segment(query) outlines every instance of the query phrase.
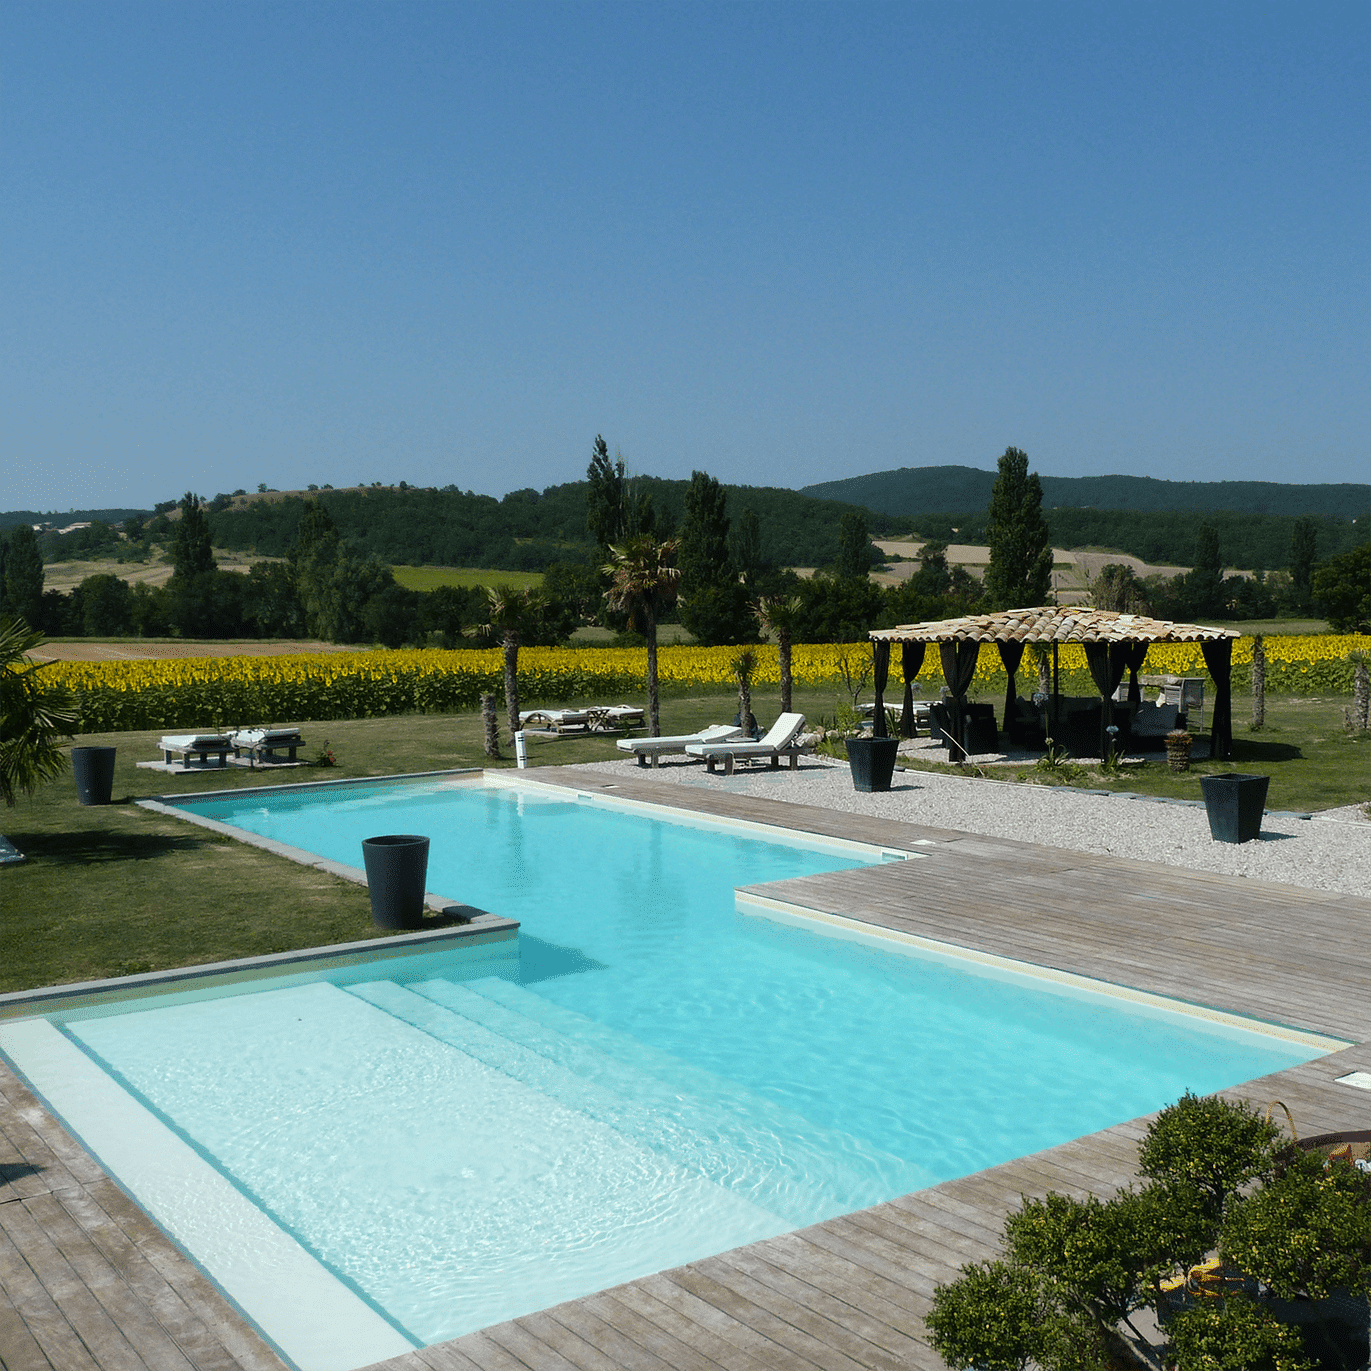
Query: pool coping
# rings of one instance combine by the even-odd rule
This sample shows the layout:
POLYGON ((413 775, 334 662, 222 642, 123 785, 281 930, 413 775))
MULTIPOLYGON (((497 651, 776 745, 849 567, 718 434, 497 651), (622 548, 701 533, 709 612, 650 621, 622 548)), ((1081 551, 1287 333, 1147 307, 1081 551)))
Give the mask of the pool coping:
MULTIPOLYGON (((1106 1195, 1130 1179, 1145 1118, 1125 1123, 1018 1160, 804 1230, 653 1276, 385 1362, 390 1371, 519 1365, 537 1370, 610 1364, 623 1368, 697 1364, 703 1357, 724 1368, 803 1364, 884 1367, 899 1363, 936 1371, 942 1364, 927 1345, 921 1320, 934 1284, 954 1277, 959 1263, 994 1256, 1000 1219, 1024 1196, 1052 1190, 1106 1195)), ((1371 1069, 1371 1040, 1337 1053, 1221 1093, 1261 1105, 1276 1095, 1292 1105, 1304 1133, 1343 1127, 1350 1110, 1365 1109, 1363 1100, 1336 1086, 1351 1068, 1371 1069)), ((1289 891, 1291 909, 1307 894, 1309 922, 1343 930, 1371 909, 1371 901, 1326 899, 1318 892, 1289 891)), ((52 1147, 75 1147, 45 1110, 19 1099, 19 1106, 52 1147)), ((789 806, 797 832, 816 833, 849 817, 789 806)), ((1207 891, 1260 894, 1261 883, 1203 874, 1199 882, 1207 891)), ((144 1215, 120 1218, 150 1250, 170 1244, 144 1215)), ((736 812, 756 807, 774 823, 780 802, 725 795, 718 803, 736 812)), ((941 830, 937 842, 971 850, 981 841, 970 835, 941 830)), ((177 1366, 216 1367, 224 1363, 186 1349, 177 1366)), ((877 830, 936 833, 899 820, 875 822, 877 830)), ((566 770, 565 788, 594 792, 595 784, 566 770)), ((277 1360, 242 1354, 233 1366, 278 1366, 277 1360)), ((1022 849, 1076 861, 1078 854, 1017 844, 1022 849)), ((91 1171, 93 1162, 59 1152, 65 1162, 91 1171)), ((1360 982, 1344 971, 1337 980, 1347 994, 1360 982)), ((702 801, 679 806, 692 811, 715 805, 708 791, 702 801)), ((101 1371, 122 1363, 96 1352, 101 1371)), ((1103 870, 1124 864, 1103 858, 1092 861, 1103 870)), ((1239 927, 1235 941, 1255 936, 1239 927)))

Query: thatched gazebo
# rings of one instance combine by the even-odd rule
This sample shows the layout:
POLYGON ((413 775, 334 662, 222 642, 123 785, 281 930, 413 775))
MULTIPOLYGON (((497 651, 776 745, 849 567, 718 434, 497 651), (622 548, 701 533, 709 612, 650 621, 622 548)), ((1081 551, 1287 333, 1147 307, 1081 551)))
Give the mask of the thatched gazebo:
POLYGON ((1152 643, 1198 642, 1216 689, 1211 721, 1211 756, 1225 760, 1230 757, 1232 740, 1231 674, 1232 642, 1240 633, 1229 629, 1191 625, 1084 607, 1049 606, 1019 609, 870 631, 875 653, 876 728, 885 735, 883 692, 888 680, 891 644, 901 643, 906 727, 912 714, 912 684, 922 666, 928 643, 937 643, 944 676, 952 698, 957 737, 960 741, 966 692, 972 680, 981 643, 995 642, 1008 677, 1005 705, 1006 726, 1015 709, 1017 672, 1027 643, 1050 643, 1053 651, 1053 699, 1057 700, 1057 649, 1061 643, 1082 643, 1091 676, 1101 695, 1101 756, 1107 743, 1105 731, 1110 720, 1109 702, 1128 671, 1130 703, 1141 703, 1137 674, 1152 643))

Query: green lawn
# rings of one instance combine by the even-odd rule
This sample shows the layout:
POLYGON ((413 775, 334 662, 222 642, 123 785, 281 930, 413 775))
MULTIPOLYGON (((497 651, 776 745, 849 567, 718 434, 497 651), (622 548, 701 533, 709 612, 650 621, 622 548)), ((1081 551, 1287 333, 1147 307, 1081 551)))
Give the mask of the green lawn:
MULTIPOLYGON (((136 769, 134 762, 156 757, 158 732, 90 735, 82 743, 118 747, 113 803, 107 807, 80 807, 69 773, 0 815, 0 828, 30 859, 0 872, 0 991, 188 965, 375 936, 365 889, 134 805, 135 798, 320 779, 337 779, 484 765, 478 716, 406 716, 302 725, 311 758, 327 742, 339 761, 335 768, 252 772, 236 769, 180 777, 136 769)), ((1270 700, 1264 732, 1246 730, 1246 701, 1238 701, 1234 767, 1271 774, 1271 809, 1320 809, 1371 799, 1371 736, 1348 737, 1341 724, 1344 700, 1270 700)), ((737 697, 722 689, 667 696, 662 705, 662 731, 674 734, 734 718, 737 697)), ((1198 799, 1200 774, 1228 768, 1202 762, 1185 775, 1172 774, 1161 759, 1114 781, 1093 774, 1077 782, 1198 799)), ((529 738, 531 766, 620 758, 612 737, 529 738)), ((830 687, 797 690, 794 703, 813 722, 834 713, 838 699, 830 687)), ((765 727, 780 710, 776 691, 756 691, 753 709, 765 727)), ((514 764, 509 746, 500 765, 514 764)))
MULTIPOLYGON (((1070 784, 1200 800, 1200 776, 1233 771, 1271 776, 1267 808, 1309 812, 1371 801, 1371 731, 1348 732, 1343 716, 1351 698, 1267 698, 1266 725, 1259 733, 1250 730, 1250 699, 1241 696, 1234 701, 1233 755, 1229 762, 1193 761, 1189 772, 1171 772, 1164 753, 1150 754, 1146 763, 1125 767, 1120 774, 1104 774, 1096 767, 1083 768, 1085 775, 1064 777, 1070 784)), ((985 768, 999 779, 1022 777, 1032 781, 1052 780, 1028 764, 985 768)), ((943 764, 915 764, 929 769, 956 772, 961 769, 943 764)), ((1003 696, 984 697, 1000 715, 1003 696)), ((1207 727, 1210 707, 1207 702, 1205 721, 1207 727)))
POLYGON ((541 586, 543 578, 541 573, 489 569, 428 566, 393 566, 391 570, 397 582, 406 589, 427 592, 442 586, 462 588, 510 585, 520 589, 541 586))

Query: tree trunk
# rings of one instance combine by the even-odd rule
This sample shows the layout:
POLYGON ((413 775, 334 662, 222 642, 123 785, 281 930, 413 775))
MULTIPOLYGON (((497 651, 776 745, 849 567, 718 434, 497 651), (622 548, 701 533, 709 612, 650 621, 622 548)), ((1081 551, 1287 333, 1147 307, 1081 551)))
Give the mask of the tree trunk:
POLYGON ((660 737, 657 647, 657 626, 654 613, 649 607, 644 614, 647 649, 648 730, 648 737, 660 737))
POLYGON ((750 677, 746 675, 741 675, 738 680, 739 690, 739 723, 746 733, 750 734, 755 728, 755 720, 752 715, 751 706, 750 677))
POLYGON ((480 698, 484 732, 484 751, 487 758, 500 760, 497 713, 494 693, 482 693, 480 698))
POLYGON ((1266 658, 1263 635, 1258 634, 1254 637, 1252 661, 1252 731, 1259 731, 1264 727, 1266 672, 1266 658))
POLYGON ((1038 693, 1049 697, 1052 693, 1051 665, 1047 652, 1037 654, 1038 693))
POLYGON ((504 682, 508 721, 512 742, 514 734, 519 730, 519 704, 517 680, 517 665, 519 645, 519 636, 517 631, 507 629, 504 635, 504 682))
POLYGON ((781 712, 788 713, 792 711, 792 691, 791 636, 788 630, 778 630, 778 650, 780 678, 781 712))

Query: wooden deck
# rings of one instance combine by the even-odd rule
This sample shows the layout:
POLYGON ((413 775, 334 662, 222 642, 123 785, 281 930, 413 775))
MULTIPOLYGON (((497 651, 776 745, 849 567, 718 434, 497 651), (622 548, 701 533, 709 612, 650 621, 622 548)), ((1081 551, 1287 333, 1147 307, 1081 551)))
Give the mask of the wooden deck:
MULTIPOLYGON (((1261 1104, 1280 1097, 1306 1132, 1371 1126, 1371 1094, 1334 1083, 1337 1075, 1371 1068, 1371 901, 1028 845, 623 776, 542 767, 528 779, 921 852, 927 860, 811 877, 765 887, 769 896, 895 929, 1338 1036, 1360 1045, 1228 1092, 1261 1104)), ((942 1367, 926 1342, 921 1319, 934 1289, 964 1263, 993 1255, 1001 1222, 1023 1194, 1109 1192, 1132 1179, 1136 1145, 1145 1121, 1135 1120, 1062 1146, 831 1221, 636 1281, 379 1364, 388 1371, 656 1371, 730 1371, 942 1367)), ((0 1066, 0 1363, 7 1371, 220 1370, 280 1368, 284 1364, 14 1077, 0 1066)))

